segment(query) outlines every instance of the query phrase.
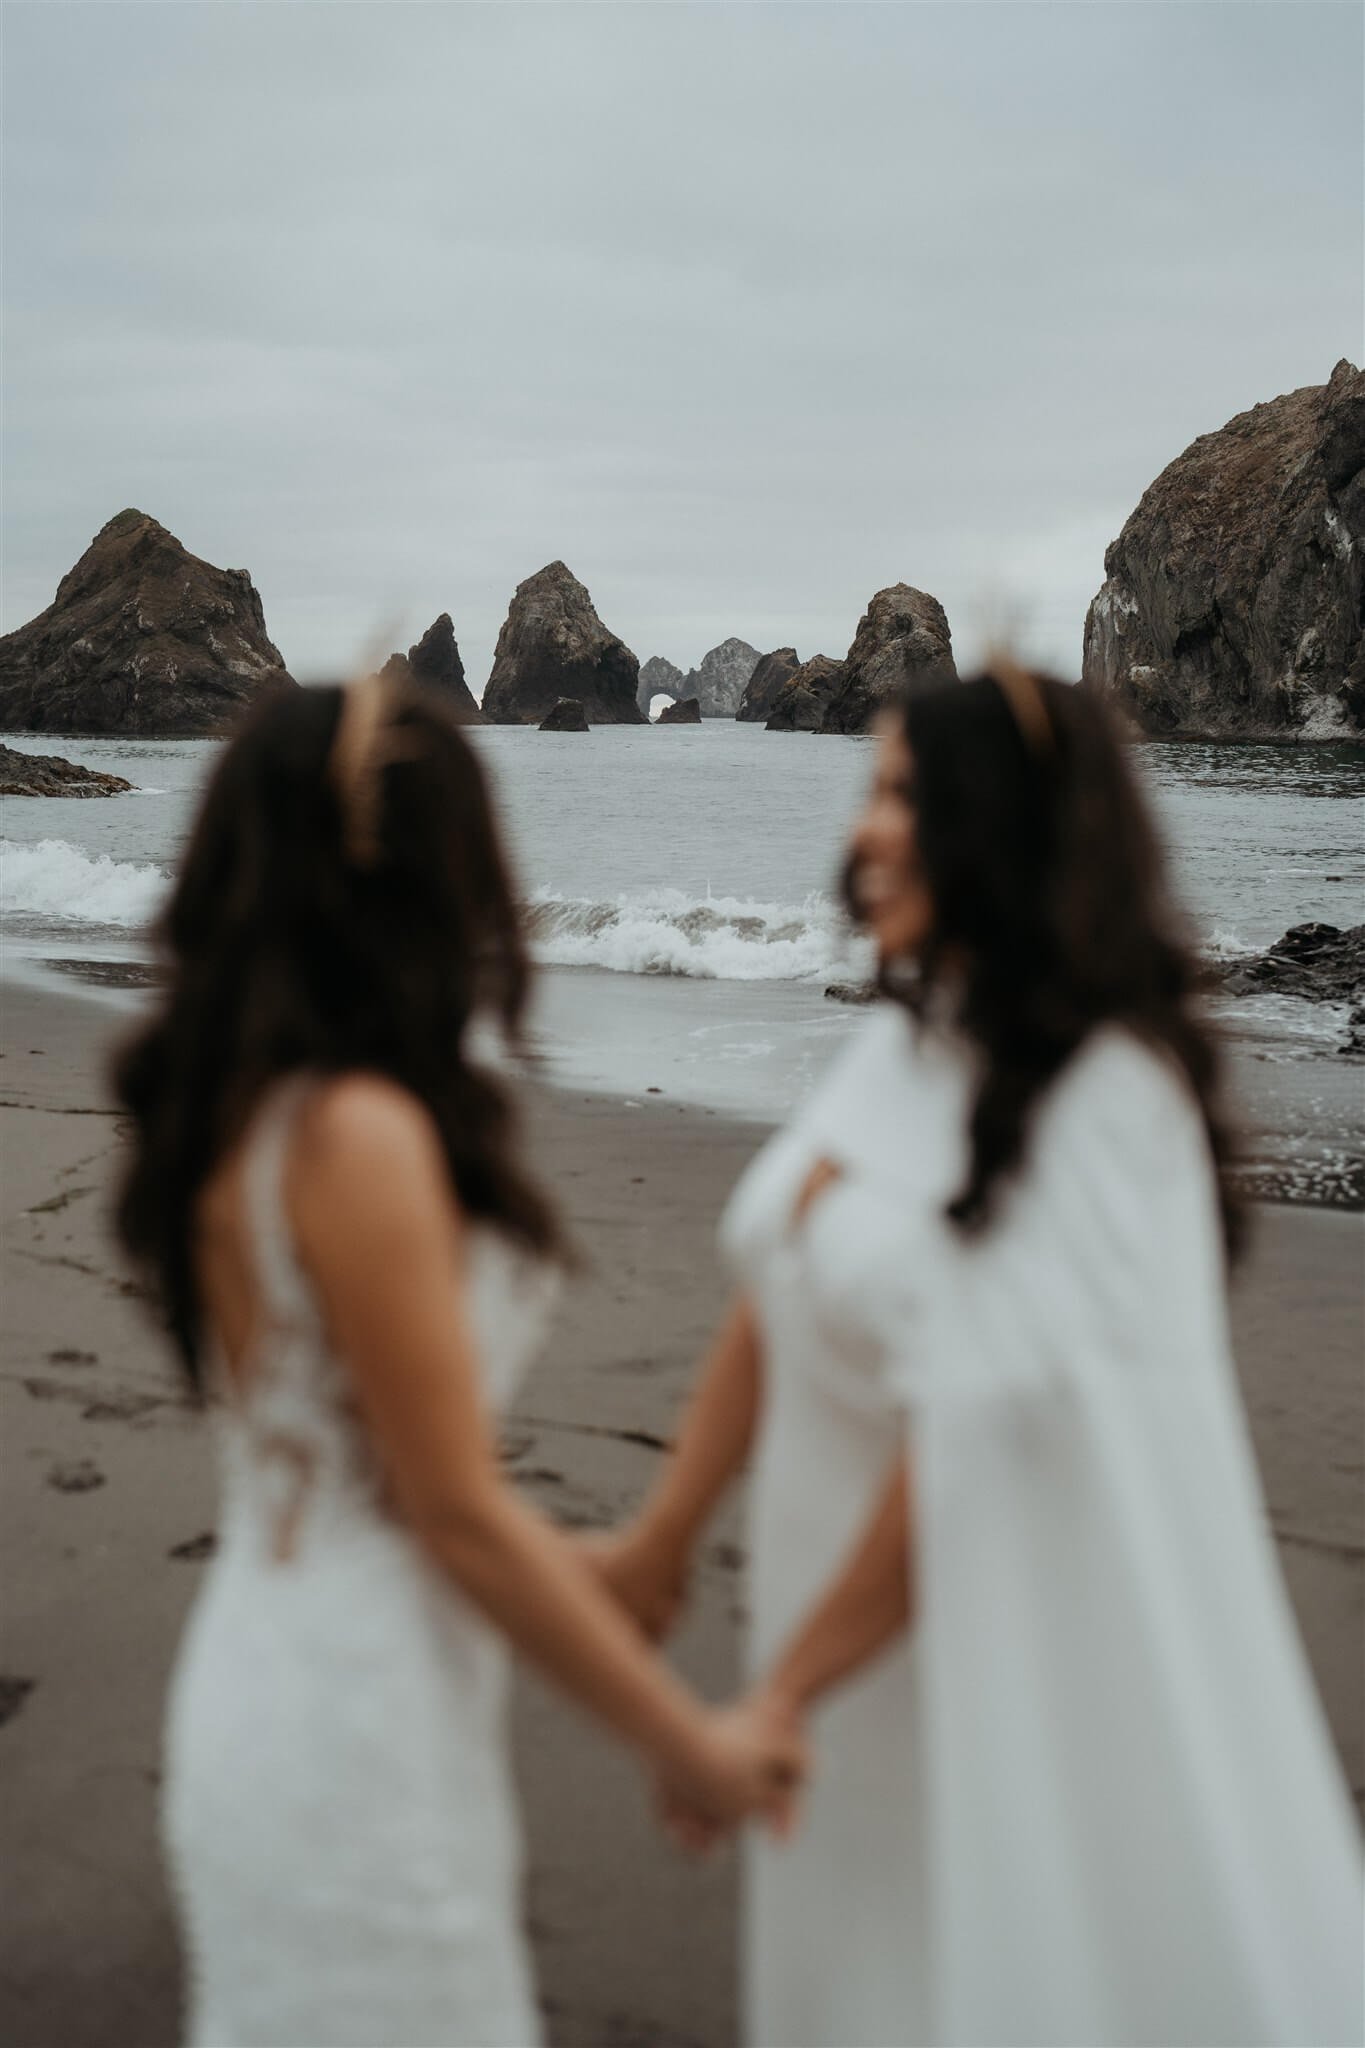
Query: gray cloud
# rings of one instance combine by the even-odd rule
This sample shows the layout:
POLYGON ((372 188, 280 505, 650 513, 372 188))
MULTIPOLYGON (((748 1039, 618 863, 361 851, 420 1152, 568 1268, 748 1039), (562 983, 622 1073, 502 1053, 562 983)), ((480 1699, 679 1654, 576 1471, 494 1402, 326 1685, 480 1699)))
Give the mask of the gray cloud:
POLYGON ((872 590, 901 576, 940 596, 966 653, 991 614, 1017 620, 1037 653, 1074 672, 1084 605, 1102 575, 1101 553, 1151 476, 1192 438, 1254 401, 1323 376, 1361 341, 1362 19, 1334 4, 528 5, 254 5, 32 5, 7 9, 5 209, 8 384, 4 628, 33 615, 102 520, 128 502, 156 514, 198 554, 252 570, 286 661, 302 676, 344 670, 382 625, 404 641, 449 608, 477 685, 515 582, 558 554, 587 582, 604 617, 638 651, 689 663, 725 635, 841 653, 872 590))

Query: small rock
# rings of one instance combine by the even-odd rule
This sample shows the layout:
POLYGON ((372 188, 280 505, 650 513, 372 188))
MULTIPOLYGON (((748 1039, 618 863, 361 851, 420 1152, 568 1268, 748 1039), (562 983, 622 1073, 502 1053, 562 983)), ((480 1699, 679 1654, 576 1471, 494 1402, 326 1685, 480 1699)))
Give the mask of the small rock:
POLYGON ((11 1676, 0 1676, 0 1725, 4 1724, 18 1712, 27 1697, 35 1688, 36 1680, 11 1676))
POLYGON ((832 1001, 854 1005, 870 1005, 878 999, 878 990, 874 985, 837 982, 825 986, 824 997, 832 1001))
POLYGON ((166 1553, 170 1559, 181 1561, 202 1561, 214 1555, 217 1547, 217 1538, 213 1532, 204 1532, 173 1547, 166 1553))
POLYGON ((574 699, 560 698, 540 723, 539 730, 553 732, 586 732, 590 730, 584 707, 581 701, 574 699))
POLYGON ((701 724, 702 719, 701 702, 695 697, 690 697, 664 707, 657 721, 659 725, 701 724))

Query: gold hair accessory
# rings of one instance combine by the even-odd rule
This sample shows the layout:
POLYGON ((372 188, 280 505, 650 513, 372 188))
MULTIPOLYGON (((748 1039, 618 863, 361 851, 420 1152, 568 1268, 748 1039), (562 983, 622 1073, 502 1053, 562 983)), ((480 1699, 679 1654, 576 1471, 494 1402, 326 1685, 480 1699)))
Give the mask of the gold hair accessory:
POLYGON ((1037 678, 1006 654, 997 652, 988 657, 985 670, 997 684, 1005 699, 1029 751, 1037 757, 1050 756, 1055 750, 1055 737, 1051 719, 1037 678))
POLYGON ((383 768, 394 760, 411 757, 415 748, 388 726, 401 694, 395 682, 376 674, 346 686, 328 767, 341 806, 343 847, 348 858, 359 867, 372 867, 380 853, 381 779, 383 768))

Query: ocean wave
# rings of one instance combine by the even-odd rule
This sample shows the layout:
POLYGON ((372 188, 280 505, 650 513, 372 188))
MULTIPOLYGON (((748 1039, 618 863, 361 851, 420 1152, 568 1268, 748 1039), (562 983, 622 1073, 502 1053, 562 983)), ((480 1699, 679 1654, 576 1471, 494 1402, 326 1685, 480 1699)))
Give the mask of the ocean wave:
POLYGON ((7 915, 53 923, 135 929, 148 925, 160 909, 169 881, 156 864, 120 861, 105 855, 92 856, 61 838, 31 842, 0 840, 0 909, 7 915))
POLYGON ((622 973, 743 981, 814 980, 849 972, 851 947, 844 922, 834 903, 816 896, 795 907, 721 897, 693 898, 680 891, 661 888, 629 893, 608 901, 568 898, 549 892, 538 893, 526 908, 534 955, 542 964, 592 967, 622 973))

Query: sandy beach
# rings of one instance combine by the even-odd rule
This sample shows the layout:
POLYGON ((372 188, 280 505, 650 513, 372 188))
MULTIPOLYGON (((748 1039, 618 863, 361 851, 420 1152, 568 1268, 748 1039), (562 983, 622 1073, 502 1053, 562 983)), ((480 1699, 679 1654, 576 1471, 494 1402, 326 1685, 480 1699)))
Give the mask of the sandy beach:
MULTIPOLYGON (((0 2036, 25 2048, 165 2048, 177 2039, 178 1963, 155 1839, 161 1700, 180 1624, 213 1539, 213 1483, 209 1439, 110 1244, 106 1206, 122 1139, 101 1078, 106 1049, 124 1019, 90 994, 7 986, 0 990, 4 1312, 1 1336, 5 1447, 0 1529, 6 1557, 0 1649, 0 1789, 8 1832, 0 2036)), ((547 1512, 578 1526, 613 1522, 645 1488, 725 1288, 712 1240, 717 1212, 763 1129, 658 1096, 628 1107, 605 1097, 562 1093, 538 1099, 532 1115, 536 1156, 570 1217, 588 1264, 505 1436, 509 1465, 547 1512)), ((553 2048, 728 2048, 734 2039, 734 1888, 732 1859, 692 1867, 657 1842, 639 1773, 529 1679, 517 1698, 517 1744, 529 1832, 531 1921, 553 2048)), ((1238 1358, 1282 1563, 1335 1738, 1358 1800, 1365 1794, 1365 1711, 1359 1654, 1365 1595, 1365 1398, 1362 1378, 1364 1218, 1330 1210, 1262 1205, 1235 1304, 1238 1358)), ((742 1557, 733 1512, 710 1542, 677 1654, 687 1672, 717 1694, 732 1682, 743 1607, 742 1557)))

